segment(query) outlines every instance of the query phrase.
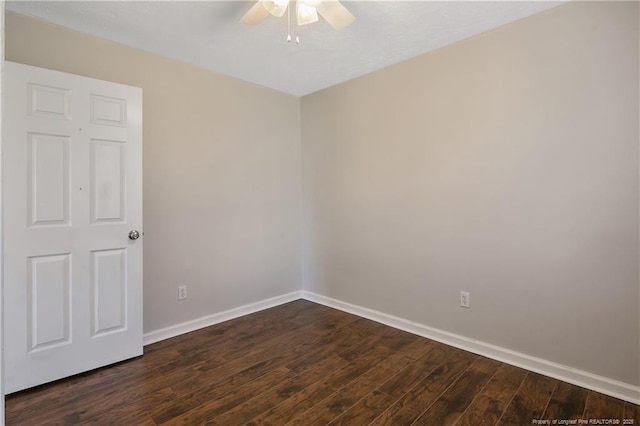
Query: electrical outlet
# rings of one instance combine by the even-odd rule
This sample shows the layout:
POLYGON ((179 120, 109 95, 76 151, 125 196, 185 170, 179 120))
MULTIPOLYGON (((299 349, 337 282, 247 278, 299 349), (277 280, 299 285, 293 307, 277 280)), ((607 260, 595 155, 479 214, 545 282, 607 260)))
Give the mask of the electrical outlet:
POLYGON ((470 308, 470 293, 468 292, 461 291, 460 294, 460 306, 466 308, 470 308))
POLYGON ((181 285, 183 286, 178 286, 178 300, 183 300, 187 298, 187 289, 186 285, 181 285))

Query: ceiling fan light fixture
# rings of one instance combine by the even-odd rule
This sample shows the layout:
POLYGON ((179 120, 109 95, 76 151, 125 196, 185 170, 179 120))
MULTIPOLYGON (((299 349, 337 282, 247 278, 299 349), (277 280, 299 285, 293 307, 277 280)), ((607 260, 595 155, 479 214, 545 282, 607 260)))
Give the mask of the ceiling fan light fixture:
POLYGON ((296 9, 297 21, 298 25, 304 25, 316 22, 318 21, 318 16, 316 8, 312 6, 307 5, 307 3, 302 1, 296 1, 296 9))
POLYGON ((355 18, 341 3, 340 0, 255 0, 255 4, 247 11, 240 20, 240 23, 247 25, 256 25, 264 21, 270 14, 277 17, 282 17, 288 10, 287 19, 289 29, 292 3, 296 2, 296 15, 298 25, 303 25, 315 22, 321 17, 333 28, 339 30, 346 27, 354 22, 355 18))
POLYGON ((289 0, 261 0, 266 10, 272 15, 278 17, 282 17, 287 9, 289 4, 289 0))
POLYGON ((310 7, 316 7, 324 0, 298 0, 298 2, 301 2, 310 7))

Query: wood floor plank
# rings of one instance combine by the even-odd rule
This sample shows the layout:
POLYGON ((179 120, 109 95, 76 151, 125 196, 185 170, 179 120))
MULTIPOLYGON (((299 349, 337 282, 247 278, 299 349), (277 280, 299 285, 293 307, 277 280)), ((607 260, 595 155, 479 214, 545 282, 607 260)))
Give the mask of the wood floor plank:
POLYGON ((337 371, 308 386, 280 403, 254 419, 249 423, 254 425, 285 424, 296 416, 304 412, 337 390, 345 383, 349 383, 362 375, 373 366, 377 365, 381 360, 389 356, 392 350, 384 346, 379 346, 371 350, 362 353, 360 357, 354 359, 351 363, 337 371))
POLYGON ((387 354, 387 356, 397 350, 385 344, 388 340, 387 339, 389 334, 394 332, 386 326, 378 333, 369 335, 366 339, 340 351, 338 351, 338 355, 349 361, 354 361, 365 356, 369 352, 374 353, 383 352, 387 354))
POLYGON ((474 426, 478 424, 477 419, 482 419, 482 424, 495 425, 503 413, 508 403, 504 403, 499 400, 493 399, 485 395, 478 395, 472 403, 454 425, 474 426))
POLYGON ((183 380, 178 382, 180 391, 176 393, 176 397, 170 404, 164 405, 158 405, 153 411, 153 418, 160 422, 164 421, 181 413, 197 407, 213 399, 221 398, 234 390, 239 386, 245 385, 274 370, 283 367, 283 362, 276 358, 257 363, 245 369, 225 378, 220 378, 220 380, 211 380, 210 386, 202 386, 201 381, 191 389, 185 387, 185 381, 188 385, 190 379, 183 380))
POLYGON ((341 425, 364 425, 371 422, 391 404, 396 400, 394 398, 382 392, 375 390, 370 394, 344 413, 329 423, 332 426, 341 425))
MULTIPOLYGON (((241 356, 242 352, 237 353, 240 357, 226 363, 222 363, 217 367, 208 369, 198 364, 198 374, 194 377, 188 374, 184 380, 177 379, 172 387, 178 394, 191 393, 195 390, 203 388, 210 388, 212 384, 219 382, 224 379, 247 369, 257 369, 263 370, 270 366, 274 368, 300 358, 304 359, 304 354, 314 347, 313 342, 316 337, 314 331, 319 321, 315 321, 310 326, 282 332, 276 336, 272 335, 270 339, 264 340, 262 344, 256 343, 256 347, 244 356, 241 356)), ((308 367, 314 363, 302 363, 303 367, 308 367)), ((340 338, 343 334, 335 333, 334 338, 340 338)), ((191 397, 190 402, 195 401, 191 397)))
POLYGON ((234 425, 257 424, 324 425, 405 424, 418 423, 444 425, 457 421, 458 425, 493 424, 520 425, 545 416, 606 419, 621 415, 639 424, 638 406, 490 360, 362 318, 310 302, 299 300, 147 346, 143 356, 21 392, 6 396, 6 425, 112 425, 203 424, 234 425))
POLYGON ((126 386, 133 381, 137 380, 143 382, 155 375, 158 371, 143 360, 142 356, 129 361, 115 364, 111 366, 84 373, 7 396, 10 405, 17 411, 24 413, 30 410, 40 411, 44 409, 52 409, 63 406, 66 401, 75 399, 76 395, 81 395, 87 399, 101 392, 104 387, 110 387, 122 385, 126 386))
POLYGON ((267 358, 231 375, 221 375, 220 377, 208 376, 209 382, 201 380, 202 375, 196 372, 189 374, 185 372, 185 377, 175 379, 172 388, 178 391, 176 399, 166 406, 155 407, 153 416, 157 421, 161 422, 198 406, 213 398, 220 398, 233 390, 237 387, 256 379, 272 370, 283 366, 288 362, 302 355, 305 346, 290 346, 287 352, 276 354, 271 358, 267 358))
MULTIPOLYGON (((346 365, 348 363, 338 356, 333 356, 322 361, 312 366, 303 372, 299 374, 292 372, 287 368, 283 366, 277 368, 284 368, 290 373, 281 381, 270 386, 269 390, 277 392, 284 400, 291 393, 297 392, 300 386, 304 386, 318 380, 318 378, 328 374, 346 365)), ((185 407, 189 405, 190 409, 203 411, 203 406, 206 406, 211 399, 219 399, 230 393, 235 391, 236 383, 229 383, 229 386, 221 392, 214 387, 213 392, 206 392, 196 391, 184 396, 185 407), (202 403, 194 407, 193 400, 195 400, 202 403), (223 392, 224 396, 218 396, 223 392)), ((226 406, 224 410, 210 411, 207 415, 207 420, 212 420, 221 415, 227 411, 234 411, 237 406, 244 404, 245 400, 233 405, 226 406)), ((246 400, 250 400, 261 395, 265 389, 260 389, 256 392, 252 392, 246 400)), ((161 424, 160 419, 154 415, 154 420, 161 424)), ((274 404, 275 399, 271 399, 269 404, 274 404)), ((176 407, 175 402, 171 406, 176 407)))
MULTIPOLYGON (((304 358, 309 347, 307 342, 298 342, 297 345, 292 345, 288 342, 275 337, 274 341, 279 344, 279 351, 265 354, 265 359, 236 373, 225 378, 221 376, 217 377, 214 375, 208 376, 203 380, 201 374, 192 375, 186 374, 182 380, 177 380, 172 389, 179 391, 179 398, 168 407, 159 407, 154 413, 154 419, 161 422, 176 415, 176 409, 186 411, 205 403, 208 399, 221 397, 236 387, 256 378, 272 369, 284 366, 298 358, 304 358)), ((316 365, 314 364, 306 364, 307 369, 316 365)))
POLYGON ((462 426, 473 426, 478 424, 478 419, 482 419, 485 424, 495 424, 503 414, 527 374, 526 370, 506 364, 502 364, 494 376, 480 394, 470 405, 463 414, 456 424, 462 426))
POLYGON ((166 404, 171 402, 176 396, 170 388, 166 388, 153 392, 129 404, 121 404, 107 411, 103 411, 98 415, 92 415, 86 411, 71 414, 75 417, 73 422, 67 419, 67 424, 92 425, 107 425, 113 423, 115 418, 119 424, 126 425, 155 424, 151 416, 151 408, 160 404, 166 404))
POLYGON ((306 388, 329 374, 346 366, 349 362, 335 355, 311 367, 303 372, 288 378, 273 386, 267 387, 247 400, 220 413, 215 416, 209 416, 207 420, 212 424, 244 424, 306 388))
POLYGON ((229 341, 236 342, 242 342, 245 336, 259 334, 264 331, 274 329, 285 323, 293 328, 302 323, 292 321, 301 312, 317 316, 317 311, 324 307, 305 301, 295 301, 246 316, 188 333, 147 346, 145 352, 163 349, 169 347, 188 355, 203 348, 202 341, 214 342, 219 347, 229 341))
MULTIPOLYGON (((338 344, 333 346, 340 348, 338 355, 345 360, 352 359, 351 363, 328 377, 301 388, 289 397, 254 418, 250 424, 283 424, 312 406, 332 393, 342 384, 347 383, 366 372, 369 368, 389 356, 391 350, 383 345, 377 345, 386 330, 375 325, 372 330, 369 326, 374 324, 366 324, 364 328, 370 331, 367 350, 363 350, 363 346, 359 340, 347 340, 352 346, 347 346, 338 344), (355 359, 351 357, 355 354, 361 355, 355 359)), ((305 359, 305 365, 312 365, 318 361, 317 354, 305 359)), ((287 365, 289 369, 299 370, 298 362, 287 365)), ((319 354, 327 355, 332 351, 324 351, 319 354)))
POLYGON ((547 407, 542 418, 564 420, 574 420, 581 419, 585 409, 586 400, 589 390, 564 382, 559 382, 556 388, 547 407))
MULTIPOLYGON (((259 347, 264 351, 302 341, 312 343, 314 338, 318 339, 326 336, 328 330, 338 330, 358 318, 354 316, 339 316, 335 310, 325 312, 322 316, 312 315, 305 322, 291 323, 287 328, 282 328, 282 322, 276 322, 277 326, 267 327, 253 325, 251 331, 239 333, 234 340, 232 336, 223 342, 216 339, 213 345, 199 344, 197 350, 192 349, 188 355, 189 359, 183 359, 181 363, 194 363, 200 360, 207 360, 200 368, 205 369, 213 368, 231 361, 259 347)), ((164 371, 171 371, 171 365, 166 365, 164 371)), ((287 317, 278 316, 285 324, 287 317)), ((297 311, 293 313, 300 316, 301 312, 297 311)))
POLYGON ((144 350, 144 356, 140 358, 142 362, 148 364, 154 368, 163 367, 169 363, 177 361, 182 359, 183 355, 174 348, 167 348, 163 350, 147 350, 146 346, 144 350))
POLYGON ((393 354, 381 363, 382 367, 398 372, 402 370, 424 355, 435 347, 441 345, 437 342, 422 338, 418 338, 393 354))
POLYGON ((382 385, 379 390, 388 394, 396 398, 400 398, 410 389, 416 384, 421 381, 427 376, 436 368, 446 362, 446 360, 453 352, 451 348, 443 345, 440 345, 433 348, 419 359, 406 367, 389 380, 382 385))
POLYGON ((410 333, 395 329, 385 326, 389 332, 384 333, 381 343, 382 344, 394 350, 394 351, 398 351, 403 348, 409 345, 417 339, 417 336, 413 335, 410 333))
POLYGON ((356 404, 359 400, 363 398, 374 389, 386 382, 400 369, 411 363, 439 344, 433 341, 418 338, 395 351, 377 365, 358 378, 307 411, 293 419, 289 424, 304 425, 320 425, 328 423, 356 404))
POLYGON ((533 419, 541 419, 551 398, 552 394, 559 382, 548 377, 533 372, 529 372, 525 378, 505 412, 498 422, 498 425, 510 426, 520 424, 531 424, 533 419))
POLYGON ((299 346, 295 345, 286 346, 281 344, 280 346, 269 346, 266 348, 258 348, 244 355, 216 367, 208 368, 201 366, 197 369, 198 374, 194 377, 190 376, 185 380, 176 379, 172 387, 179 394, 191 392, 196 389, 208 387, 213 383, 219 382, 242 371, 258 368, 262 370, 267 369, 271 366, 277 367, 302 355, 307 347, 303 344, 299 346))
POLYGON ((468 352, 456 351, 444 362, 433 370, 429 375, 414 386, 403 396, 399 399, 372 423, 378 425, 403 424, 409 425, 413 423, 473 362, 478 357, 468 352))
MULTIPOLYGON (((167 386, 159 382, 162 378, 161 374, 156 370, 146 365, 138 358, 127 363, 117 365, 114 370, 119 373, 115 375, 110 375, 98 373, 93 377, 89 377, 75 390, 67 388, 48 399, 41 400, 40 404, 32 405, 28 408, 22 407, 18 404, 19 409, 10 413, 18 413, 19 418, 32 417, 36 423, 42 419, 49 420, 53 418, 63 418, 72 413, 86 412, 85 416, 98 415, 120 405, 133 402, 156 390, 167 386), (73 404, 68 404, 69 400, 73 404)), ((13 423, 14 419, 7 415, 7 423, 13 423)), ((47 391, 39 391, 42 396, 47 391)))
POLYGON ((389 369, 379 363, 358 378, 340 389, 305 412, 292 419, 288 424, 302 426, 324 425, 329 423, 354 405, 368 394, 393 376, 394 371, 389 369))
POLYGON ((629 402, 625 402, 624 411, 624 419, 633 420, 634 420, 634 425, 640 425, 640 406, 629 402))
POLYGON ((306 357, 302 357, 293 362, 289 363, 287 366, 291 371, 298 372, 319 361, 333 355, 337 355, 345 351, 353 351, 354 346, 360 343, 362 339, 361 334, 365 329, 369 333, 369 337, 373 339, 379 338, 384 331, 384 328, 370 326, 376 323, 362 319, 362 321, 358 321, 338 330, 332 330, 328 332, 323 336, 317 339, 313 339, 314 347, 310 349, 306 357))
POLYGON ((268 388, 275 385, 292 376, 294 374, 284 367, 279 367, 253 381, 239 387, 229 392, 220 398, 210 400, 193 409, 187 411, 164 422, 160 422, 155 418, 156 423, 164 425, 191 425, 202 424, 233 407, 238 405, 255 395, 261 392, 264 388, 268 388))
POLYGON ((594 392, 589 392, 586 400, 586 404, 583 417, 585 419, 615 419, 619 420, 621 425, 624 417, 624 410, 625 402, 616 398, 594 392))
POLYGON ((476 396, 485 386, 498 369, 501 364, 497 361, 480 356, 430 407, 412 424, 419 425, 452 425, 457 421, 476 396))
MULTIPOLYGON (((76 420, 84 422, 94 418, 104 418, 113 415, 118 412, 140 411, 144 406, 153 406, 161 401, 174 399, 173 391, 167 386, 167 382, 163 380, 159 379, 145 383, 144 381, 139 381, 128 386, 124 385, 113 386, 106 389, 102 388, 98 393, 96 398, 78 400, 75 409, 72 414, 76 420)), ((140 413, 133 414, 129 413, 127 416, 138 418, 140 413)), ((147 412, 144 417, 150 417, 147 412)))
POLYGON ((261 425, 282 424, 286 423, 297 415, 305 411, 335 391, 343 381, 349 381, 362 374, 362 366, 357 366, 352 363, 322 379, 302 389, 278 404, 270 408, 249 422, 248 425, 261 425))

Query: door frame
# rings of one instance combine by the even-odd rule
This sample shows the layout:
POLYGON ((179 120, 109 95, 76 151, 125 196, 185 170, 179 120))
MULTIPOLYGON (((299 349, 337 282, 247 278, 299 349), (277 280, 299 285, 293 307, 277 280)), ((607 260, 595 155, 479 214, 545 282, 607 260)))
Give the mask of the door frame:
MULTIPOLYGON (((4 403, 5 399, 4 394, 4 360, 2 356, 4 349, 4 338, 3 329, 4 329, 2 308, 3 304, 4 285, 3 278, 3 259, 4 255, 3 227, 2 218, 3 214, 2 196, 1 189, 2 185, 1 176, 2 176, 1 161, 0 162, 0 425, 4 425, 4 415, 5 407, 4 403)), ((5 31, 4 19, 5 0, 0 0, 0 160, 2 157, 2 148, 3 144, 2 135, 2 118, 3 92, 4 57, 5 31)))

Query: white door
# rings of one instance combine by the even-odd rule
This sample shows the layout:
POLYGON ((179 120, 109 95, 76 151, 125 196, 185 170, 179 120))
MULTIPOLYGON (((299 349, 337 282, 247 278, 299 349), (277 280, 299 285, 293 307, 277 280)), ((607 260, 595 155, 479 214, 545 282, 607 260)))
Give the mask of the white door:
POLYGON ((4 232, 4 287, 5 392, 10 393, 142 354, 142 239, 129 239, 130 230, 142 232, 142 91, 137 88, 14 63, 6 62, 4 80, 2 184, 4 232))

